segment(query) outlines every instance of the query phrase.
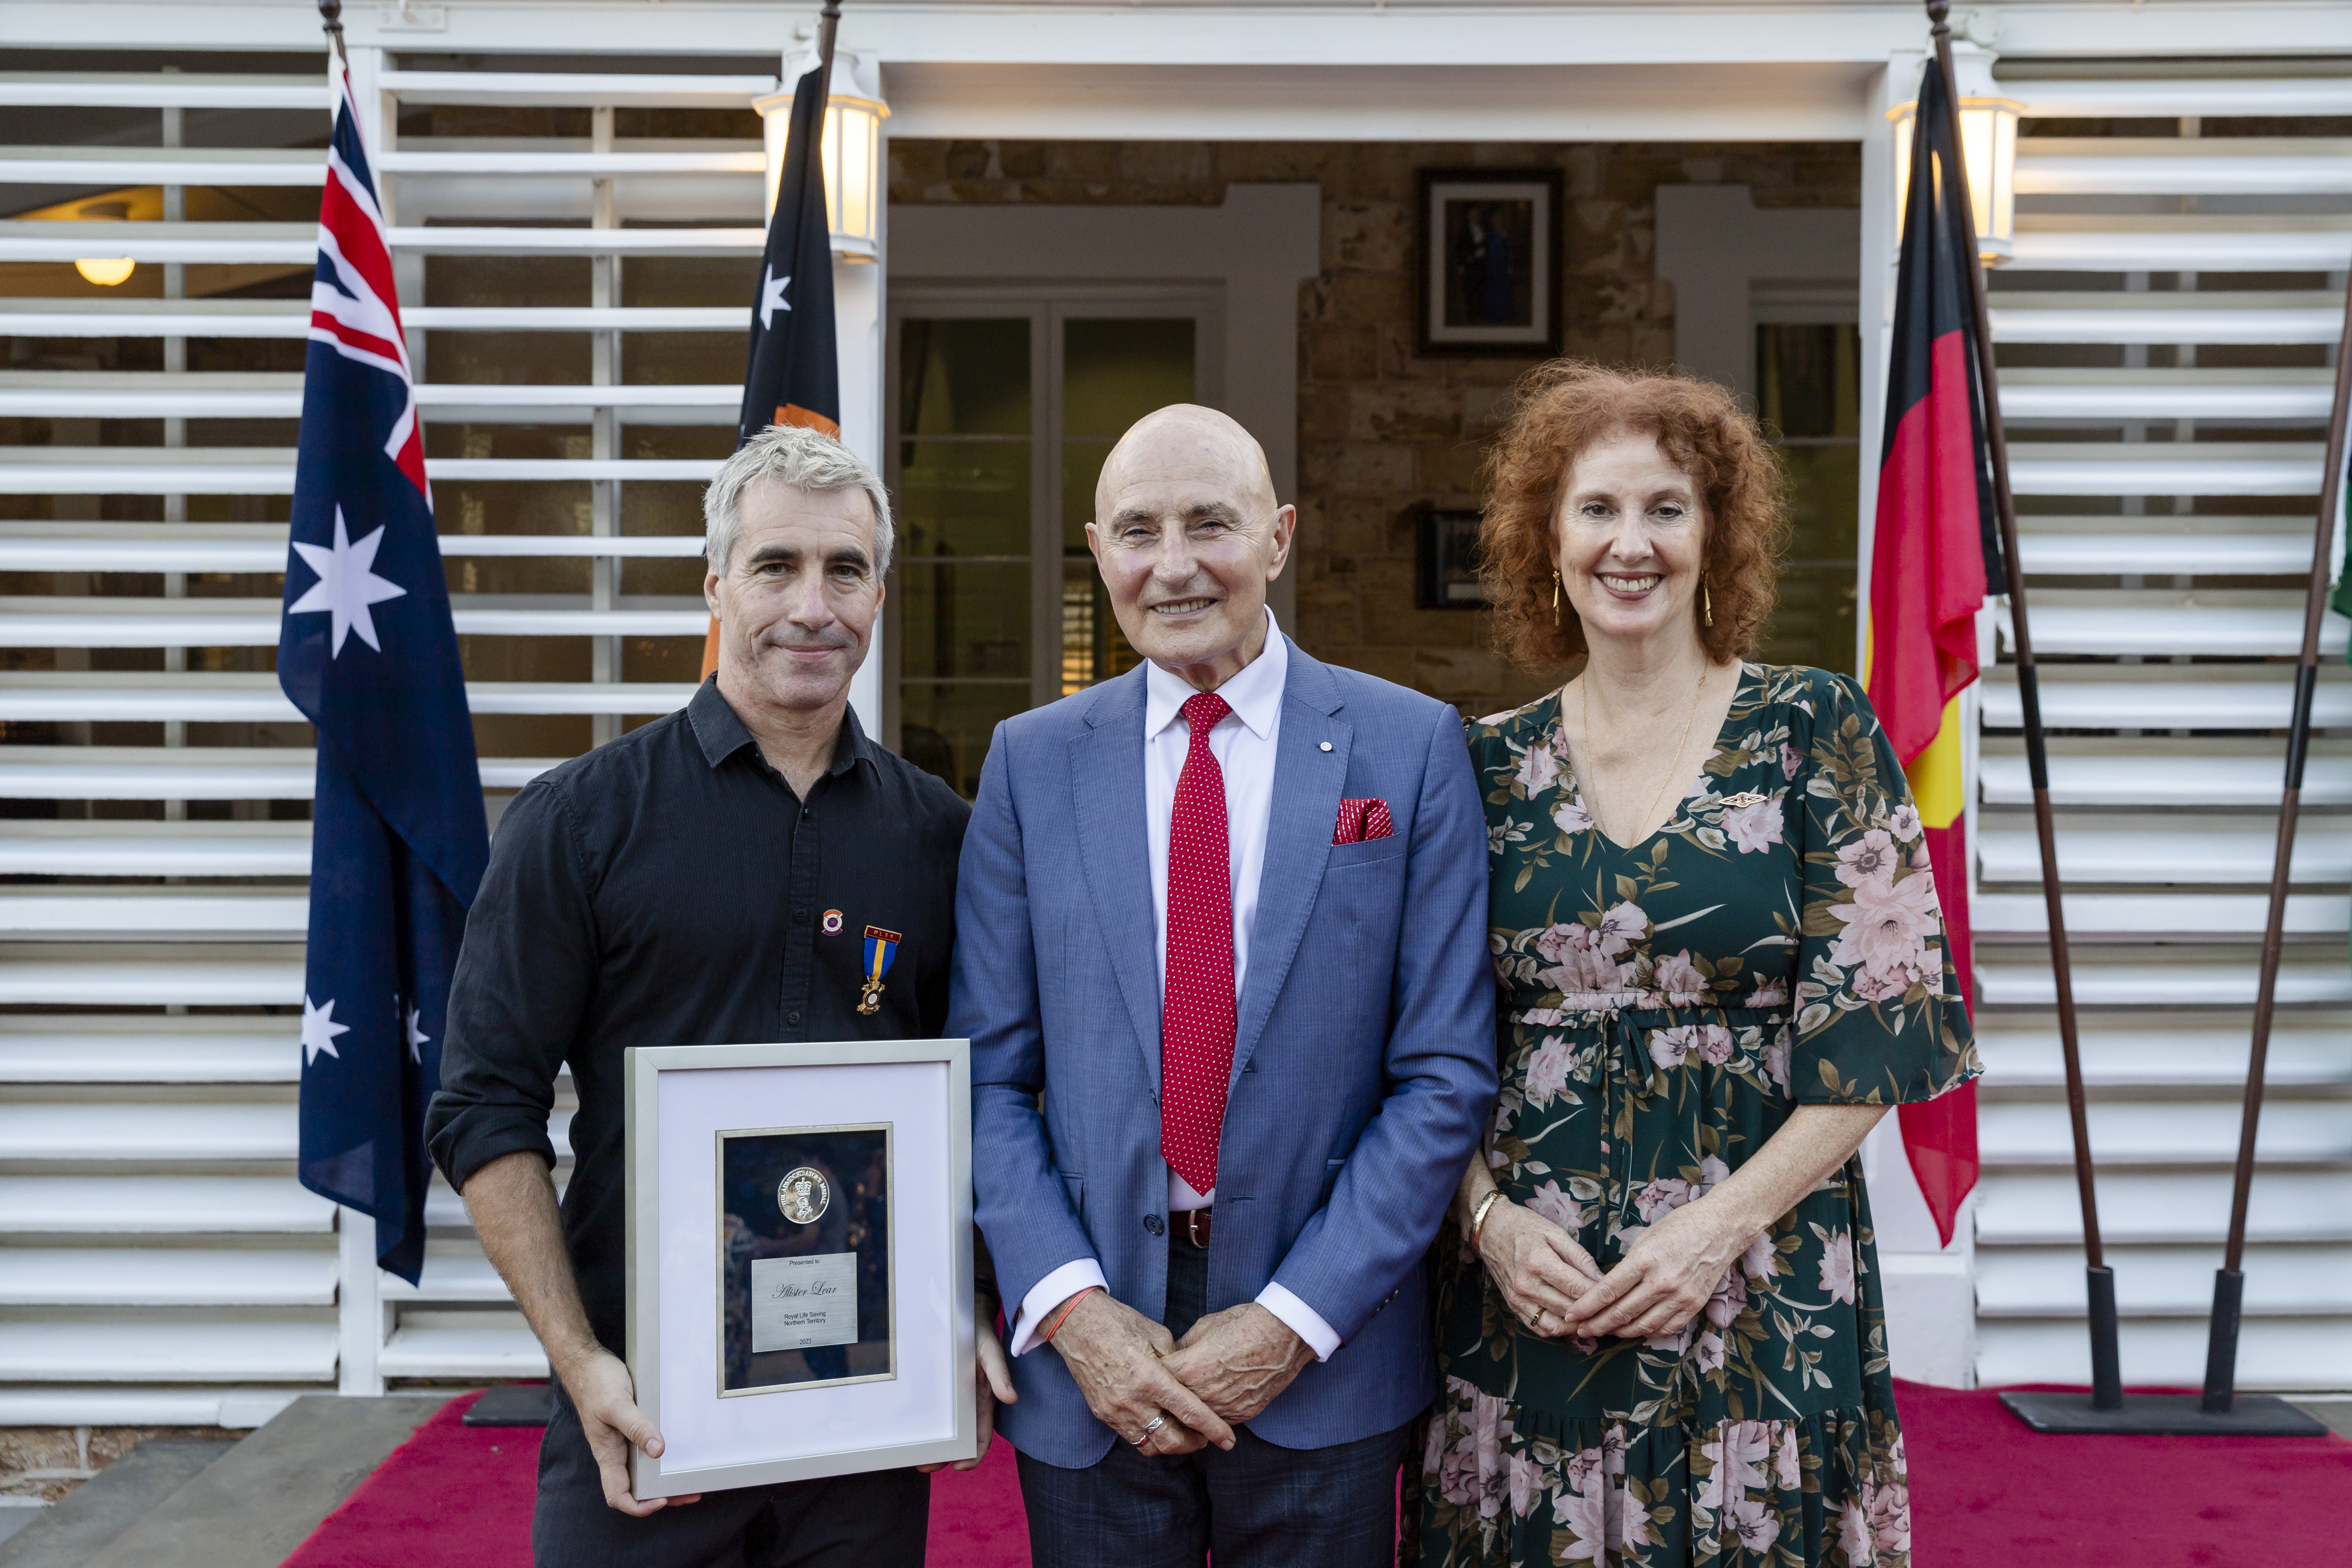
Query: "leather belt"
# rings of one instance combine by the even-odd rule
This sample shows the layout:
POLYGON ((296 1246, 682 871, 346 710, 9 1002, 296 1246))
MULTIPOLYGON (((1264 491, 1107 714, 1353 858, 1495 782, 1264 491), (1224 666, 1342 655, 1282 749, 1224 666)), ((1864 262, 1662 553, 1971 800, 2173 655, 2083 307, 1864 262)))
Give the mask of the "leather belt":
POLYGON ((1213 1208, 1206 1208, 1171 1213, 1171 1238, 1188 1238, 1195 1247, 1206 1249, 1210 1243, 1213 1226, 1213 1208))

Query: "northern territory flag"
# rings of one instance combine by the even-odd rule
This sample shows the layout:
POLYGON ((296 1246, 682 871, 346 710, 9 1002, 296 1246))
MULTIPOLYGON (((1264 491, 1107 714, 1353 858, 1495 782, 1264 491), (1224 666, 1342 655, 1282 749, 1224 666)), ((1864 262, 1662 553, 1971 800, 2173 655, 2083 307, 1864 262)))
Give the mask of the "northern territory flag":
MULTIPOLYGON (((744 394, 739 415, 738 447, 773 425, 801 425, 839 437, 840 395, 832 270, 830 205, 824 180, 824 138, 830 61, 811 51, 795 87, 784 153, 752 309, 744 394)), ((707 679, 717 666, 718 627, 715 617, 708 633, 701 675, 707 679)))
MULTIPOLYGON (((1915 126, 1899 266, 1871 582, 1867 694, 1908 775, 1924 827, 1963 1005, 1973 997, 1962 738, 1958 695, 1979 676, 1975 621, 1990 583, 2002 580, 1974 330, 1970 268, 1977 265, 1960 222, 1965 193, 1954 145, 1954 120, 1940 72, 1932 60, 1924 72, 1915 126)), ((1975 1087, 1969 1083, 1928 1103, 1901 1106, 1900 1123, 1910 1163, 1946 1244, 1979 1172, 1975 1087)))

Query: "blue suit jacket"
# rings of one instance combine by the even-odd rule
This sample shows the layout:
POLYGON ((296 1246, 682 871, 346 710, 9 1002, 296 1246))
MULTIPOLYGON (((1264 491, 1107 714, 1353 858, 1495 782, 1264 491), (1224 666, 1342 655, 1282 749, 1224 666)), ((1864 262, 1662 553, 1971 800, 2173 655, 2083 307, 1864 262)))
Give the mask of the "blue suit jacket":
MULTIPOLYGON (((1330 1446, 1395 1428, 1426 1406, 1436 1386, 1422 1260, 1489 1117, 1496 1089, 1484 814, 1455 711, 1430 698, 1312 659, 1290 646, 1272 806, 1220 1153, 1207 1306, 1212 1312, 1248 1301, 1276 1279, 1322 1316, 1344 1342, 1249 1424, 1258 1436, 1292 1448, 1330 1446), (1393 837, 1336 847, 1330 841, 1342 797, 1385 799, 1393 837)), ((1160 1153, 1160 989, 1144 816, 1145 670, 1140 669, 1000 725, 988 756, 962 852, 949 1033, 971 1038, 976 1210, 1010 1310, 1049 1271, 1081 1257, 1097 1258, 1115 1297, 1156 1321, 1165 1307, 1167 1168, 1160 1153)), ((1024 1454, 1066 1468, 1095 1464, 1115 1437, 1091 1413, 1057 1353, 1045 1347, 1014 1361, 1019 1403, 999 1412, 999 1426, 1024 1454)))

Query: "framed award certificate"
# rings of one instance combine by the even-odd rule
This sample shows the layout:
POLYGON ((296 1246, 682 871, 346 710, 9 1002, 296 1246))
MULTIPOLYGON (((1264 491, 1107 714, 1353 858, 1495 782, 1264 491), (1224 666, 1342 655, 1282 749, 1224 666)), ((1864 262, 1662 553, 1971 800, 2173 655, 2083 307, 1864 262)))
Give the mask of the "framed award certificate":
POLYGON ((976 1453, 968 1042, 924 1041, 631 1048, 626 1054, 627 1358, 639 1405, 665 1439, 658 1459, 633 1450, 633 1490, 647 1499, 971 1458, 976 1453))

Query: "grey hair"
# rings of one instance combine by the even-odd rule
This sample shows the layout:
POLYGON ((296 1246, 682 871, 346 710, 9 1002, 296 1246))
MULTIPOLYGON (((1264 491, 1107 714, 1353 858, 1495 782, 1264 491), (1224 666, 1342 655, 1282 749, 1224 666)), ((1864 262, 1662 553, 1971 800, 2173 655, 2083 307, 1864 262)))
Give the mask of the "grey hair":
POLYGON ((874 521, 875 571, 877 578, 888 573, 895 534, 888 498, 881 480, 867 464, 835 439, 808 426, 777 425, 761 431, 736 451, 708 487, 703 501, 706 533, 705 555, 712 572, 725 575, 740 532, 740 500, 744 490, 756 481, 769 480, 813 494, 861 489, 869 500, 874 521))

